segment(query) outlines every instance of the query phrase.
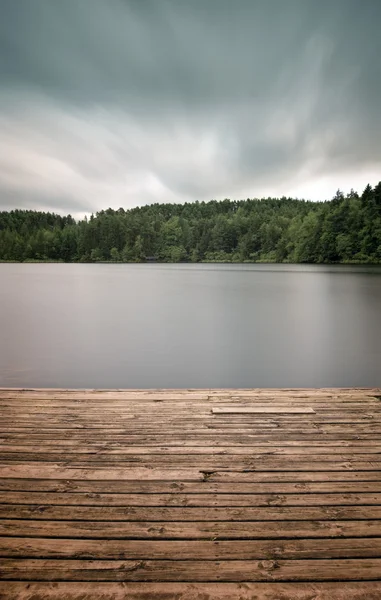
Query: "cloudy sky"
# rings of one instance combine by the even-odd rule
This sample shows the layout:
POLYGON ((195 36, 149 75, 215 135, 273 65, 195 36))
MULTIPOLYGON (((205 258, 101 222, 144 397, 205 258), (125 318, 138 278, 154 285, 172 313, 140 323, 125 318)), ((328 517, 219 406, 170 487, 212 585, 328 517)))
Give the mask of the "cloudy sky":
POLYGON ((51 210, 78 216, 108 207, 130 207, 148 203, 290 195, 314 199, 332 198, 337 188, 362 190, 367 182, 374 184, 381 179, 381 1, 373 0, 0 0, 0 209, 23 208, 51 210))

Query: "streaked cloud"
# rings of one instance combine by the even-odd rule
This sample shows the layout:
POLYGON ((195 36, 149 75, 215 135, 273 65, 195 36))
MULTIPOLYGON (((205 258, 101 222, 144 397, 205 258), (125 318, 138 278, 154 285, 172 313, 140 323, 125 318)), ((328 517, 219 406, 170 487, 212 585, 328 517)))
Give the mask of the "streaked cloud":
POLYGON ((377 0, 338 0, 334 2, 307 0, 86 0, 1 0, 0 11, 0 207, 6 209, 20 207, 68 212, 79 215, 111 206, 125 208, 152 202, 167 202, 277 195, 297 195, 319 200, 332 196, 337 188, 360 188, 381 179, 381 122, 379 104, 381 93, 381 39, 379 32, 381 5, 377 0))

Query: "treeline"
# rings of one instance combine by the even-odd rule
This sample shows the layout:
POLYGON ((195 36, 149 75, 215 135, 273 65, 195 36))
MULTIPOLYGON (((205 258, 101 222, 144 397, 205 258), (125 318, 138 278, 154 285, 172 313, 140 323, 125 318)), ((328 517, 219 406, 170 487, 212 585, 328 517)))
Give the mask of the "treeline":
POLYGON ((150 260, 169 262, 211 262, 292 262, 325 263, 348 262, 374 263, 381 262, 381 182, 373 188, 369 184, 360 197, 354 190, 345 195, 339 191, 331 201, 318 203, 288 198, 236 201, 229 200, 180 204, 157 204, 126 210, 106 209, 77 222, 70 215, 65 217, 50 213, 20 210, 0 213, 0 261, 34 261, 95 262, 106 261, 139 262, 150 260))

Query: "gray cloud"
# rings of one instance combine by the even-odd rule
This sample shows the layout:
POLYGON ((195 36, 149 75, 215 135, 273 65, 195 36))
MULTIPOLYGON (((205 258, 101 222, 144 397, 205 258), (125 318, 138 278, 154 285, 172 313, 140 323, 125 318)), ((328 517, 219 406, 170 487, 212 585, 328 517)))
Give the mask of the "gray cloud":
POLYGON ((380 0, 321 0, 139 0, 0 0, 0 207, 44 208, 78 215, 110 206, 126 207, 153 202, 289 194, 322 199, 333 194, 337 186, 359 187, 381 178, 381 123, 379 105, 381 90, 381 38, 379 31, 381 8, 380 0))

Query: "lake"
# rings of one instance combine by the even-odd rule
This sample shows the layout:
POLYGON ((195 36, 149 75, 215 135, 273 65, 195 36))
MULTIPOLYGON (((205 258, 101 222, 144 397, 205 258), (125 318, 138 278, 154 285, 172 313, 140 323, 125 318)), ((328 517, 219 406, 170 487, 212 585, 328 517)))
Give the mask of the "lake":
POLYGON ((381 386, 381 267, 286 265, 246 265, 76 264, 0 264, 0 386, 22 387, 125 388, 272 387, 381 386))

